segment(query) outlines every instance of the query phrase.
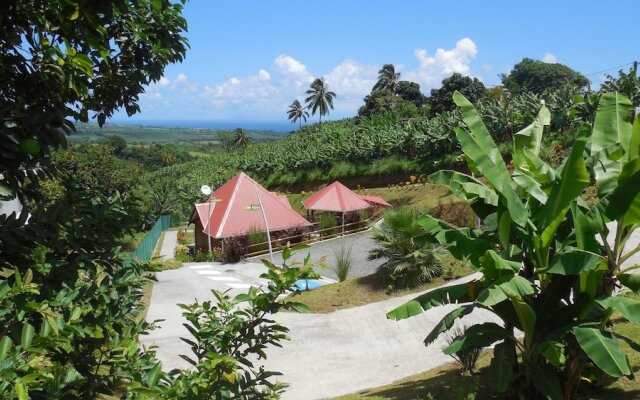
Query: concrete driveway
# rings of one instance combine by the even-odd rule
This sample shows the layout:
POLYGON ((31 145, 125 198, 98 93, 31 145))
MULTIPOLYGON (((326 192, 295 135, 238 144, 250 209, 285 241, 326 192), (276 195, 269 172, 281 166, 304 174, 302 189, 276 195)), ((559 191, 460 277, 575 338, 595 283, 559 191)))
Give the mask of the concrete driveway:
MULTIPOLYGON (((274 317, 290 330, 290 341, 283 342, 283 348, 272 348, 267 351, 268 359, 260 361, 266 368, 284 373, 280 380, 290 385, 283 398, 294 400, 318 399, 352 392, 389 383, 452 360, 441 353, 442 339, 426 349, 422 342, 428 331, 453 307, 442 307, 428 311, 423 316, 396 322, 385 319, 385 313, 417 295, 411 295, 327 314, 280 313, 274 317)), ((157 355, 166 370, 190 367, 179 355, 190 354, 190 347, 179 338, 189 336, 178 303, 212 300, 211 289, 228 290, 232 296, 244 292, 251 286, 258 286, 264 283, 259 277, 266 267, 257 263, 241 263, 233 265, 214 263, 188 263, 182 269, 163 271, 156 275, 158 280, 153 289, 147 321, 164 319, 157 329, 140 338, 144 346, 157 345, 157 355)), ((466 318, 475 323, 489 319, 486 313, 474 313, 466 318)))
MULTIPOLYGON (((183 267, 179 269, 163 271, 156 274, 157 281, 153 287, 150 304, 146 319, 150 322, 161 320, 157 325, 159 327, 148 334, 140 337, 140 341, 144 346, 157 345, 157 356, 167 370, 175 368, 186 368, 190 365, 178 356, 181 354, 190 355, 190 346, 179 339, 190 336, 189 331, 182 325, 187 322, 182 315, 182 310, 177 304, 190 304, 215 299, 211 292, 212 290, 227 291, 232 298, 241 293, 246 293, 251 286, 258 287, 266 283, 259 276, 266 271, 266 267, 260 262, 243 262, 235 264, 225 264, 213 262, 206 263, 185 263, 183 267)), ((326 283, 330 283, 334 280, 324 279, 326 283)))

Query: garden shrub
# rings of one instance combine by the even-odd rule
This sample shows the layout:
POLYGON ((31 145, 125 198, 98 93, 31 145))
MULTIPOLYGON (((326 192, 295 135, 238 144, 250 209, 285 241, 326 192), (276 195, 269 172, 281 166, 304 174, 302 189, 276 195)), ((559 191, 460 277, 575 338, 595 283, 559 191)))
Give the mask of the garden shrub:
POLYGON ((351 245, 348 247, 344 244, 334 248, 335 265, 333 270, 340 282, 346 280, 349 274, 353 264, 352 249, 351 245))
POLYGON ((240 236, 236 236, 223 239, 222 251, 221 256, 221 260, 225 263, 236 263, 240 261, 248 252, 249 237, 246 235, 242 235, 240 236))

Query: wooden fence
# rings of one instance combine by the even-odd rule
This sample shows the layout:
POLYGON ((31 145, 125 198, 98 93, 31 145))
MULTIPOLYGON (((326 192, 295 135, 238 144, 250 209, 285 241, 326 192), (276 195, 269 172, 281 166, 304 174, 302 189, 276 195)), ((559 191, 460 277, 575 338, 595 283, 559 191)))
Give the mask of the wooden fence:
MULTIPOLYGON (((272 238, 271 244, 274 252, 281 250, 289 241, 292 245, 302 243, 309 244, 341 236, 362 232, 370 228, 371 224, 380 220, 382 211, 375 213, 367 219, 352 223, 346 224, 324 229, 318 229, 320 222, 313 223, 314 229, 298 235, 284 237, 272 238)), ((247 246, 248 252, 244 257, 249 258, 269 253, 268 245, 268 241, 251 244, 247 246)))

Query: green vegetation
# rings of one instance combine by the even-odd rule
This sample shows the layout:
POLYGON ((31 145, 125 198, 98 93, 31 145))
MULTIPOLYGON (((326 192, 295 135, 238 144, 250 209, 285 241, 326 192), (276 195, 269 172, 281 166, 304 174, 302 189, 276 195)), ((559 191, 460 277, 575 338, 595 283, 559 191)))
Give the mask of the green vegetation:
MULTIPOLYGON (((75 131, 70 137, 71 143, 93 143, 102 141, 114 135, 124 138, 127 143, 141 145, 172 143, 191 144, 200 146, 213 145, 217 147, 220 141, 220 133, 233 133, 231 131, 202 128, 180 128, 132 125, 120 125, 116 123, 108 123, 101 127, 94 123, 78 123, 75 131)), ((265 130, 246 130, 248 137, 255 142, 278 140, 284 136, 282 133, 265 130)))
POLYGON ((636 343, 610 330, 614 310, 633 323, 640 322, 637 313, 630 311, 640 306, 640 300, 613 295, 616 287, 624 287, 635 292, 640 292, 640 281, 630 272, 639 266, 621 267, 628 256, 623 254, 624 245, 638 226, 640 188, 634 182, 640 178, 639 166, 640 120, 635 119, 631 102, 619 93, 602 94, 593 125, 587 124, 580 128, 571 152, 556 170, 538 157, 545 128, 550 122, 550 111, 543 106, 532 124, 515 135, 513 150, 513 173, 509 172, 478 112, 465 97, 456 92, 454 97, 467 128, 455 130, 471 169, 483 175, 485 182, 456 171, 441 171, 429 178, 431 182, 446 183, 456 195, 467 200, 484 225, 484 229, 456 228, 430 216, 423 216, 420 222, 433 243, 444 245, 454 257, 465 260, 482 273, 482 277, 467 283, 438 289, 420 296, 388 313, 389 318, 398 320, 414 316, 433 307, 451 303, 462 305, 446 315, 426 337, 427 346, 452 327, 456 320, 479 308, 492 311, 503 323, 484 323, 472 326, 442 351, 446 354, 496 344, 490 370, 493 391, 527 399, 573 399, 584 375, 619 377, 634 375, 630 363, 621 346, 622 340, 637 348, 636 343), (592 204, 585 202, 581 195, 593 181, 597 187, 597 200, 592 204), (596 240, 609 237, 610 229, 615 239, 610 243, 596 240), (515 328, 525 333, 521 341, 514 336, 515 328), (604 222, 616 222, 609 228, 604 222))
MULTIPOLYGON (((476 399, 491 398, 491 382, 490 359, 493 352, 487 349, 479 358, 473 375, 465 374, 460 374, 460 369, 457 364, 451 363, 402 379, 389 385, 368 389, 358 393, 338 397, 333 400, 411 400, 427 398, 442 399, 466 399, 468 395, 473 394, 476 399)), ((616 380, 600 375, 592 375, 590 382, 585 380, 578 389, 575 398, 579 400, 636 400, 640 391, 640 353, 624 341, 621 346, 625 354, 627 354, 634 374, 632 379, 625 377, 616 380)), ((624 336, 634 342, 640 342, 640 333, 636 324, 624 321, 623 317, 619 312, 615 312, 611 320, 615 322, 612 331, 616 334, 624 336)))
POLYGON ((524 58, 521 62, 517 63, 509 74, 502 76, 502 85, 512 93, 520 94, 525 93, 541 94, 547 90, 553 90, 567 86, 575 87, 579 89, 589 84, 589 80, 579 73, 564 65, 557 63, 548 63, 541 61, 524 58))
POLYGON ((378 247, 369 252, 369 260, 375 260, 384 259, 378 268, 377 275, 383 284, 388 285, 390 289, 413 287, 425 282, 429 282, 442 275, 444 271, 440 259, 443 255, 442 247, 429 243, 427 233, 418 222, 419 214, 415 210, 405 208, 384 212, 383 221, 379 226, 374 226, 371 236, 378 247))
POLYGON ((333 269, 341 283, 347 279, 353 263, 352 258, 352 248, 342 245, 334 250, 334 255, 336 264, 333 269))
POLYGON ((389 291, 387 287, 380 283, 380 278, 375 274, 351 279, 328 285, 324 285, 309 291, 305 291, 290 298, 308 306, 311 312, 320 313, 327 313, 342 309, 350 308, 422 291, 442 285, 451 279, 456 279, 471 274, 473 269, 445 254, 442 260, 443 265, 451 271, 451 276, 443 276, 436 278, 430 282, 419 285, 413 288, 389 291))
POLYGON ((310 89, 306 91, 307 97, 305 98, 306 108, 311 110, 311 114, 315 115, 317 111, 319 115, 319 127, 321 127, 321 120, 323 115, 327 115, 330 109, 334 109, 333 101, 336 96, 335 92, 329 91, 328 84, 326 84, 324 78, 317 78, 310 84, 310 89))

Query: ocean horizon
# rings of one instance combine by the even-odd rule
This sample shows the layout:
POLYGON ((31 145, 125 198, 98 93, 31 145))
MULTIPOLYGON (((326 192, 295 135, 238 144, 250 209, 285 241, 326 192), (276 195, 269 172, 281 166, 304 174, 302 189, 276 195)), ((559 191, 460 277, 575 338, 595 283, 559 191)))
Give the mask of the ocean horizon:
POLYGON ((173 128, 209 129, 216 130, 233 130, 239 128, 256 131, 260 130, 264 131, 287 132, 298 130, 299 124, 293 124, 289 121, 265 120, 255 120, 251 121, 243 120, 137 120, 131 119, 129 120, 111 120, 107 122, 108 124, 119 125, 144 126, 156 127, 173 128))

